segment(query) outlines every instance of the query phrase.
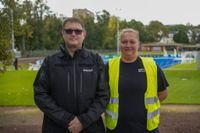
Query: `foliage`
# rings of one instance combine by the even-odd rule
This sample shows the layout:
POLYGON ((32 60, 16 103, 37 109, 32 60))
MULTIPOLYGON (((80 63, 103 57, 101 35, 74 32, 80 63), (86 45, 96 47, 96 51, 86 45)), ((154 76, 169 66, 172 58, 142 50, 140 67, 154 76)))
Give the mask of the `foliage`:
POLYGON ((12 59, 13 55, 11 49, 10 51, 10 47, 6 44, 8 44, 5 39, 0 38, 1 42, 0 40, 0 47, 1 45, 0 52, 0 73, 6 71, 6 67, 11 64, 13 60, 12 59))
POLYGON ((189 42, 189 40, 186 32, 182 30, 179 30, 174 36, 174 38, 173 38, 176 43, 181 43, 188 44, 189 42))
POLYGON ((200 33, 197 38, 197 43, 200 44, 200 33))
POLYGON ((160 41, 162 36, 166 36, 169 32, 167 28, 167 27, 164 26, 161 22, 157 21, 151 21, 150 23, 146 28, 148 34, 151 35, 152 35, 153 39, 153 41, 160 41))
POLYGON ((128 23, 126 20, 124 20, 120 23, 121 25, 121 29, 126 28, 132 28, 138 31, 139 31, 139 35, 141 43, 142 42, 146 42, 150 40, 149 38, 150 38, 147 33, 145 27, 142 22, 134 20, 133 18, 132 21, 131 19, 128 23))
POLYGON ((5 15, 8 11, 9 10, 1 9, 0 12, 0 24, 1 22, 0 27, 0 73, 5 71, 7 66, 11 64, 12 62, 12 54, 11 47, 10 42, 11 44, 11 34, 8 33, 11 33, 10 29, 10 25, 8 25, 9 23, 9 17, 5 15))
POLYGON ((45 17, 44 22, 44 39, 45 37, 44 43, 44 47, 47 49, 57 49, 59 45, 59 44, 63 43, 63 41, 61 35, 61 29, 62 23, 61 19, 59 19, 54 15, 49 16, 45 17))
POLYGON ((94 18, 93 18, 89 16, 85 17, 87 18, 81 18, 83 21, 85 25, 85 29, 87 33, 86 36, 84 44, 85 47, 88 48, 96 49, 97 48, 99 44, 98 43, 98 32, 96 32, 96 28, 94 22, 94 18))
POLYGON ((178 30, 186 31, 190 29, 186 26, 182 24, 178 24, 176 25, 172 25, 168 26, 170 25, 166 26, 168 27, 170 31, 180 31, 178 30))
MULTIPOLYGON (((6 43, 6 47, 8 50, 11 45, 11 33, 12 29, 14 30, 15 40, 15 45, 18 50, 22 51, 23 57, 28 56, 25 51, 40 50, 48 50, 57 49, 59 45, 63 42, 62 38, 60 34, 60 30, 62 25, 63 19, 65 19, 64 15, 58 15, 51 11, 47 5, 45 0, 34 0, 36 1, 28 0, 23 1, 15 0, 0 0, 0 4, 4 7, 0 11, 1 22, 0 24, 3 29, 1 29, 1 36, 6 43), (13 12, 13 28, 11 25, 11 9, 13 12)), ((139 31, 140 41, 143 43, 154 42, 158 42, 161 38, 167 36, 169 32, 177 35, 174 38, 176 42, 185 43, 190 43, 195 44, 197 41, 197 35, 200 31, 200 26, 193 26, 189 24, 185 25, 163 25, 161 21, 155 20, 150 22, 149 25, 145 25, 141 22, 134 19, 129 20, 131 21, 123 20, 116 16, 112 16, 108 11, 104 10, 96 13, 94 17, 89 15, 84 17, 80 15, 80 18, 84 21, 87 33, 87 36, 84 43, 86 48, 93 49, 116 49, 117 45, 117 30, 120 30, 124 28, 133 28, 139 31), (192 31, 192 38, 187 41, 186 35, 189 30, 192 31)), ((6 49, 1 51, 7 51, 6 49)))
MULTIPOLYGON (((108 27, 110 19, 110 15, 109 12, 108 12, 105 10, 104 10, 101 12, 103 13, 98 15, 97 13, 97 21, 96 26, 97 24, 96 29, 97 27, 96 31, 98 31, 99 40, 96 40, 100 43, 98 45, 99 47, 97 48, 101 48, 103 49, 107 47, 109 41, 107 40, 110 40, 106 38, 108 37, 109 39, 110 35, 109 37, 110 33, 108 27)), ((115 39, 115 37, 112 38, 115 39)))

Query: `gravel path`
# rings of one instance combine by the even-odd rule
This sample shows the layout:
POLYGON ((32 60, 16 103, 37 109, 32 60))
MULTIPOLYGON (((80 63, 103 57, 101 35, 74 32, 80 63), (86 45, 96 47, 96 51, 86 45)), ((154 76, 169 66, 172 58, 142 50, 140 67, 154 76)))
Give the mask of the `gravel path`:
MULTIPOLYGON (((200 105, 162 105, 161 108, 161 118, 160 129, 160 133, 200 133, 200 105)), ((0 133, 41 133, 42 118, 43 118, 42 112, 37 108, 35 107, 0 107, 0 133)))

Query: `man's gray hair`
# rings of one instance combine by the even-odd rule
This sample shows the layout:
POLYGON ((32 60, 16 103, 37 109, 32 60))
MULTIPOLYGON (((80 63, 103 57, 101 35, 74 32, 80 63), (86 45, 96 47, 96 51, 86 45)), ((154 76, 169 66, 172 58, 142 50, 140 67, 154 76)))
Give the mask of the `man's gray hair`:
POLYGON ((126 29, 122 29, 120 33, 120 39, 119 37, 120 41, 122 36, 125 32, 131 32, 136 34, 138 41, 139 39, 139 32, 137 30, 130 28, 124 28, 126 29))
POLYGON ((85 29, 83 21, 81 19, 74 17, 70 17, 65 20, 64 21, 62 25, 62 29, 64 29, 66 23, 71 22, 79 23, 82 27, 84 31, 84 29, 85 29))

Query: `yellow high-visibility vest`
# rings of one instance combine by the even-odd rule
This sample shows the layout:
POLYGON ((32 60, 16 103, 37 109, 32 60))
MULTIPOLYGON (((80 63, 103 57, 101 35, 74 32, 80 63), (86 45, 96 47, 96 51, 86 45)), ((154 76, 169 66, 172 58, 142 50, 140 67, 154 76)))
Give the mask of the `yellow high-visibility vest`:
MULTIPOLYGON (((160 116, 160 102, 157 95, 157 67, 153 58, 143 58, 141 57, 144 68, 146 73, 147 81, 147 89, 144 95, 145 107, 147 110, 147 130, 152 131, 152 130, 157 128, 159 124, 160 116)), ((119 81, 120 61, 120 57, 116 57, 118 58, 114 58, 109 61, 109 76, 110 96, 110 100, 108 105, 107 106, 105 117, 106 123, 106 127, 111 130, 112 130, 116 127, 118 119, 119 102, 118 85, 119 81)))

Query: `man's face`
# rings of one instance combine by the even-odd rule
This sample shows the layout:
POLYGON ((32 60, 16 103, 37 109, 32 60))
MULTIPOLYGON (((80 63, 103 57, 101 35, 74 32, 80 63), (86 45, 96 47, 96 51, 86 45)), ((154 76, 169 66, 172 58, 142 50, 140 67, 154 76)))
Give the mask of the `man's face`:
POLYGON ((121 54, 124 56, 136 56, 137 54, 137 53, 139 46, 139 41, 137 36, 136 33, 130 32, 126 32, 122 34, 120 44, 121 54))
POLYGON ((69 48, 81 48, 82 46, 82 44, 86 35, 86 33, 81 25, 82 24, 80 24, 76 22, 67 22, 64 27, 62 31, 62 35, 65 42, 65 45, 69 48))

